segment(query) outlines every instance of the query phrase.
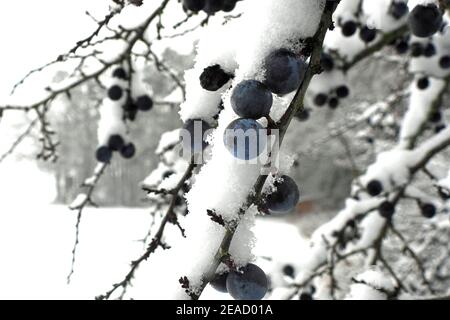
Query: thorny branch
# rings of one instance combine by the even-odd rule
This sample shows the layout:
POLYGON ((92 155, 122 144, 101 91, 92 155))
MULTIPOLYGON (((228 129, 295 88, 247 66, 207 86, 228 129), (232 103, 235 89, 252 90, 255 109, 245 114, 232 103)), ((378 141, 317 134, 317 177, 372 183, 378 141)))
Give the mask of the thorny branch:
POLYGON ((57 144, 53 138, 54 132, 51 130, 47 115, 52 104, 59 96, 66 96, 70 99, 72 90, 91 81, 95 81, 101 85, 100 77, 113 66, 125 62, 130 56, 134 55, 133 50, 138 42, 148 43, 145 37, 146 32, 148 28, 163 12, 170 0, 163 0, 151 15, 140 25, 134 29, 127 29, 120 27, 118 32, 114 30, 112 36, 107 36, 99 40, 95 40, 103 30, 112 31, 107 24, 122 11, 125 2, 121 1, 117 9, 113 10, 102 20, 97 22, 98 26, 91 35, 77 42, 75 46, 67 53, 59 56, 56 60, 34 70, 30 72, 14 86, 12 94, 32 75, 43 70, 52 65, 70 60, 80 60, 75 69, 71 81, 65 81, 68 83, 55 88, 47 87, 45 97, 29 105, 13 105, 9 104, 0 106, 0 120, 5 112, 13 111, 32 112, 36 113, 38 119, 41 126, 41 132, 42 150, 38 157, 45 160, 50 159, 56 160, 57 156, 56 151, 57 144), (103 60, 100 56, 101 52, 94 47, 108 40, 124 40, 126 44, 122 51, 117 54, 116 57, 108 61, 103 60), (88 59, 94 59, 100 66, 94 71, 88 73, 83 70, 85 63, 88 59), (78 49, 86 49, 91 48, 93 50, 85 55, 77 55, 78 49))
POLYGON ((413 259, 415 263, 419 270, 422 280, 427 287, 430 292, 434 294, 434 290, 432 287, 431 283, 427 280, 425 269, 421 260, 415 252, 409 245, 407 240, 405 238, 401 233, 401 232, 396 229, 393 224, 390 224, 389 227, 391 232, 398 237, 401 241, 404 247, 404 251, 408 253, 413 259))
POLYGON ((117 289, 122 288, 122 291, 119 297, 121 299, 124 295, 128 286, 133 278, 136 271, 142 262, 146 261, 158 247, 165 249, 169 248, 163 240, 164 231, 167 223, 171 223, 177 226, 185 237, 184 230, 179 224, 177 216, 174 211, 175 206, 180 192, 185 184, 191 177, 197 165, 195 164, 195 160, 193 157, 185 173, 174 188, 168 192, 172 197, 169 205, 160 223, 157 231, 153 237, 146 250, 139 258, 131 262, 131 268, 123 279, 119 282, 113 285, 111 289, 104 294, 96 297, 99 300, 108 300, 117 289))
MULTIPOLYGON (((413 180, 415 175, 423 170, 434 156, 446 148, 450 146, 450 137, 448 129, 433 138, 439 143, 432 143, 430 147, 425 154, 421 155, 414 165, 410 167, 410 177, 406 184, 400 186, 394 191, 392 195, 388 194, 382 197, 390 200, 395 207, 405 196, 405 191, 408 186, 413 180)), ((383 242, 389 230, 393 231, 396 236, 402 236, 395 229, 391 220, 386 220, 381 228, 371 246, 364 248, 365 251, 373 250, 373 254, 369 259, 369 264, 373 265, 380 262, 396 281, 399 290, 407 292, 407 290, 403 283, 384 257, 382 253, 383 247, 383 242)), ((416 146, 418 139, 425 131, 425 125, 421 125, 406 145, 399 141, 399 146, 407 150, 413 150, 416 146)), ((423 281, 431 293, 435 293, 429 282, 426 278, 422 264, 413 251, 405 248, 417 264, 423 281)), ((449 82, 446 78, 445 86, 436 94, 435 98, 431 103, 430 112, 436 109, 442 102, 443 97, 448 88, 449 82)), ((377 210, 378 204, 361 214, 358 220, 362 220, 363 218, 377 210)), ((298 294, 300 286, 288 297, 291 298, 298 294)), ((327 261, 323 261, 315 267, 319 269, 322 265, 326 265, 327 261)), ((344 232, 344 230, 334 230, 338 234, 344 232)))
POLYGON ((92 195, 101 177, 105 171, 108 165, 107 163, 99 164, 98 165, 95 169, 94 175, 90 178, 86 179, 82 186, 87 188, 86 193, 80 194, 73 204, 69 208, 72 210, 77 210, 77 214, 75 230, 75 240, 72 251, 72 258, 71 269, 67 277, 67 282, 70 283, 72 275, 74 274, 76 258, 76 253, 79 242, 79 237, 80 225, 83 212, 87 205, 95 205, 95 203, 92 199, 92 195))
POLYGON ((346 72, 360 62, 382 49, 389 44, 394 40, 399 38, 405 35, 409 30, 406 24, 390 32, 383 34, 380 39, 373 44, 368 46, 349 61, 346 60, 338 56, 338 60, 344 61, 341 68, 345 73, 346 72))
POLYGON ((38 122, 38 120, 34 119, 23 133, 19 135, 15 141, 7 151, 0 156, 0 163, 4 161, 7 157, 11 155, 24 139, 29 136, 32 131, 38 122))
MULTIPOLYGON (((431 293, 435 293, 425 275, 425 270, 420 260, 413 250, 408 246, 406 241, 393 226, 391 221, 386 221, 386 225, 382 227, 373 247, 364 248, 364 251, 374 248, 375 252, 372 259, 372 263, 376 263, 378 259, 395 280, 399 289, 407 292, 407 290, 398 276, 389 264, 382 254, 382 249, 383 241, 389 229, 399 237, 401 238, 405 246, 405 251, 409 253, 416 263, 419 269, 423 282, 431 293)), ((355 56, 355 58, 350 61, 343 60, 342 69, 345 72, 366 58, 390 43, 395 39, 404 35, 408 30, 406 26, 402 26, 390 33, 382 35, 382 39, 373 45, 368 47, 355 56)), ((412 175, 423 169, 433 156, 450 145, 447 138, 442 144, 431 151, 418 163, 411 169, 412 175)), ((415 146, 419 137, 423 134, 426 128, 426 124, 424 122, 413 136, 408 137, 408 142, 402 146, 407 149, 413 149, 415 146)), ((431 105, 430 111, 434 111, 438 109, 442 103, 443 96, 447 90, 449 79, 446 77, 444 87, 437 95, 431 105)), ((354 121, 349 125, 347 124, 338 130, 332 132, 329 137, 321 140, 326 140, 342 136, 347 131, 357 126, 360 121, 354 121)), ((303 287, 316 277, 322 276, 323 272, 317 272, 300 284, 295 292, 288 297, 292 299, 299 291, 303 287)), ((404 195, 404 191, 407 185, 401 187, 396 196, 393 197, 393 202, 398 203, 404 195)), ((330 290, 333 296, 333 290, 335 281, 333 277, 330 290)), ((375 207, 366 213, 367 214, 376 209, 375 207)), ((398 103, 398 97, 393 100, 398 103)), ((406 96, 401 95, 400 100, 406 96)), ((331 250, 331 255, 336 254, 331 250)), ((401 92, 407 92, 405 89, 401 92)), ((410 182, 413 180, 411 176, 410 182)), ((328 260, 334 261, 332 258, 328 260)), ((323 264, 327 264, 326 260, 323 264)), ((319 265, 316 269, 320 269, 319 265)), ((359 117, 363 119, 366 117, 359 117)))
MULTIPOLYGON (((323 13, 318 30, 314 38, 312 52, 309 65, 306 72, 305 79, 288 108, 284 115, 277 124, 280 131, 280 143, 281 143, 288 127, 295 114, 303 107, 303 101, 310 82, 314 75, 321 72, 320 62, 323 42, 327 31, 332 25, 332 15, 336 7, 337 3, 332 3, 328 2, 323 13)), ((195 294, 191 295, 191 298, 196 299, 200 296, 206 286, 214 277, 217 269, 224 258, 229 256, 228 251, 236 229, 237 222, 234 227, 227 227, 225 235, 222 240, 221 244, 217 251, 209 269, 205 270, 201 287, 196 290, 195 294)), ((239 215, 245 214, 246 209, 257 202, 268 175, 261 175, 257 180, 254 186, 252 194, 248 196, 247 202, 243 205, 239 215)))

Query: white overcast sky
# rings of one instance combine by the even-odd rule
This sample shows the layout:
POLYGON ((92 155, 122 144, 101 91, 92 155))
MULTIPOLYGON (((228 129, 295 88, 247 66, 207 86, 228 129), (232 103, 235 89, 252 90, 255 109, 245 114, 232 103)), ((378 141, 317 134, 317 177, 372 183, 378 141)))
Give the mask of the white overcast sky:
POLYGON ((29 70, 56 58, 59 53, 66 51, 83 35, 87 34, 96 25, 83 13, 88 10, 98 13, 100 8, 106 8, 109 1, 97 0, 13 0, 3 1, 0 15, 0 97, 5 97, 9 92, 13 84, 29 70))
MULTIPOLYGON (((98 19, 102 19, 108 11, 110 0, 11 0, 4 3, 0 12, 0 103, 6 103, 11 87, 30 70, 53 60, 60 54, 68 51, 79 40, 91 34, 97 25, 84 12, 89 11, 98 19)), ((190 52, 195 36, 190 34, 179 38, 166 44, 181 52, 190 52)), ((184 18, 184 14, 179 3, 175 1, 169 9, 169 16, 173 23, 177 22, 184 18)), ((139 16, 147 14, 143 10, 149 11, 148 7, 131 7, 126 8, 134 11, 131 15, 131 20, 139 21, 139 16)), ((150 8, 159 3, 149 1, 150 8)))

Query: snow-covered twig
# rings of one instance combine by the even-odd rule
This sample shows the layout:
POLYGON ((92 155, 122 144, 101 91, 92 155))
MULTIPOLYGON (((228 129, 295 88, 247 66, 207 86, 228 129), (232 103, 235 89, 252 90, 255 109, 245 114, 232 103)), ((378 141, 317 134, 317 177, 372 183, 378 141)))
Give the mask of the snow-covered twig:
POLYGON ((339 58, 344 61, 342 66, 342 70, 346 72, 359 63, 368 57, 372 56, 375 53, 379 51, 384 48, 393 41, 405 35, 409 30, 406 24, 405 24, 392 31, 383 34, 381 38, 374 43, 368 46, 359 52, 349 61, 345 61, 345 59, 339 58))
POLYGON ((322 137, 314 140, 309 145, 298 152, 297 156, 300 157, 308 155, 312 153, 317 149, 321 148, 323 145, 348 133, 359 128, 370 120, 374 116, 392 108, 401 103, 401 101, 409 96, 409 90, 401 90, 390 95, 384 100, 376 102, 372 104, 362 103, 357 103, 354 107, 365 111, 361 114, 351 114, 344 120, 328 125, 328 133, 322 137))
MULTIPOLYGON (((296 93, 287 110, 276 124, 280 131, 280 143, 281 143, 289 125, 295 114, 303 108, 303 102, 309 83, 316 73, 320 73, 321 69, 320 62, 323 42, 327 31, 332 25, 332 15, 338 3, 327 2, 320 21, 318 28, 312 42, 312 52, 309 65, 303 83, 296 93)), ((214 255, 206 270, 202 270, 202 280, 198 287, 194 288, 185 288, 191 298, 198 298, 201 294, 206 286, 214 277, 219 266, 224 260, 225 257, 229 257, 229 250, 236 230, 237 224, 226 227, 224 236, 220 242, 220 246, 214 255)), ((268 176, 266 175, 260 175, 255 183, 251 194, 247 196, 247 200, 240 210, 239 214, 240 218, 245 213, 246 209, 259 201, 259 197, 268 176)))
POLYGON ((131 262, 131 268, 123 279, 119 282, 113 285, 111 289, 104 294, 96 297, 99 300, 105 300, 110 298, 111 296, 117 289, 122 288, 122 292, 118 298, 122 298, 124 295, 128 286, 133 278, 136 271, 142 262, 147 260, 155 250, 159 247, 166 249, 169 247, 164 243, 163 238, 165 228, 168 223, 176 224, 184 236, 184 230, 180 225, 177 217, 174 211, 175 206, 179 197, 178 193, 183 188, 185 184, 191 177, 196 166, 194 159, 191 159, 189 166, 184 174, 177 184, 169 193, 172 197, 171 201, 160 223, 157 231, 143 254, 137 259, 131 262))
POLYGON ((420 271, 420 275, 424 283, 427 287, 430 292, 433 293, 434 291, 431 284, 428 280, 426 276, 426 271, 423 265, 423 263, 414 250, 409 246, 408 242, 400 231, 397 230, 393 224, 390 224, 389 227, 391 232, 398 237, 401 241, 404 247, 404 251, 406 252, 412 257, 420 271))
POLYGON ((67 282, 70 283, 72 275, 74 274, 77 248, 79 243, 79 237, 80 225, 83 212, 87 205, 96 205, 92 198, 93 193, 101 177, 105 171, 108 165, 107 163, 101 163, 103 164, 98 164, 94 171, 94 175, 87 179, 85 181, 82 186, 87 188, 87 191, 85 193, 79 194, 69 207, 72 210, 77 210, 77 214, 75 230, 75 239, 72 251, 72 256, 71 269, 67 277, 67 282))
MULTIPOLYGON (((390 181, 395 184, 379 197, 371 198, 366 198, 359 196, 355 199, 348 199, 346 206, 335 218, 318 229, 313 236, 310 255, 301 274, 296 278, 297 283, 304 283, 304 280, 328 262, 326 253, 329 247, 339 240, 335 235, 342 234, 350 221, 358 221, 367 237, 362 236, 362 240, 359 240, 360 244, 353 245, 351 251, 362 248, 373 251, 368 264, 374 264, 379 260, 396 280, 401 289, 405 290, 404 285, 382 255, 382 243, 387 232, 391 221, 377 216, 377 210, 386 198, 394 208, 403 197, 405 190, 413 180, 414 176, 424 168, 432 158, 450 145, 450 129, 446 129, 425 141, 420 146, 416 146, 418 138, 424 131, 424 125, 428 120, 428 114, 441 103, 442 98, 448 87, 448 81, 441 81, 435 90, 430 90, 425 104, 419 105, 426 110, 420 117, 415 116, 405 117, 402 126, 403 132, 409 132, 403 135, 407 140, 401 137, 398 146, 391 151, 394 156, 391 162, 384 163, 387 158, 379 157, 378 161, 370 167, 366 175, 368 179, 379 179, 376 174, 388 175, 387 181, 397 174, 405 173, 404 177, 397 176, 398 181, 390 181)), ((418 99, 422 102, 417 96, 425 93, 413 92, 409 112, 413 112, 418 99)), ((296 289, 290 297, 294 296, 300 289, 296 289)), ((427 285, 432 293, 432 288, 427 285)))
POLYGON ((0 105, 0 119, 7 112, 11 111, 34 112, 37 116, 41 125, 41 139, 43 146, 42 150, 38 157, 45 160, 50 158, 56 160, 56 148, 57 144, 52 137, 55 133, 49 128, 49 121, 47 115, 52 103, 58 98, 65 95, 70 98, 71 91, 91 81, 95 81, 101 84, 100 77, 113 66, 123 63, 133 54, 133 49, 137 43, 141 41, 146 42, 145 36, 148 28, 164 11, 170 0, 163 0, 159 6, 154 10, 152 14, 134 29, 128 29, 120 28, 111 39, 114 40, 124 40, 126 44, 121 51, 113 58, 107 61, 103 59, 96 54, 91 52, 84 56, 80 56, 76 54, 79 49, 94 46, 99 42, 92 42, 99 34, 101 30, 106 29, 110 30, 108 24, 112 18, 119 14, 123 5, 119 9, 111 11, 103 20, 98 22, 98 26, 91 35, 79 41, 67 54, 61 55, 53 62, 32 71, 14 86, 13 93, 30 76, 37 72, 43 71, 46 68, 57 63, 64 62, 70 59, 78 59, 80 62, 75 69, 72 79, 55 88, 47 87, 45 97, 33 103, 26 105, 18 105, 12 104, 0 105), (85 72, 83 67, 87 57, 96 59, 98 66, 93 71, 85 72))
POLYGON ((4 161, 7 157, 14 153, 15 150, 20 144, 31 132, 38 122, 38 120, 34 119, 28 126, 26 130, 21 134, 20 134, 8 150, 0 156, 0 163, 4 161))

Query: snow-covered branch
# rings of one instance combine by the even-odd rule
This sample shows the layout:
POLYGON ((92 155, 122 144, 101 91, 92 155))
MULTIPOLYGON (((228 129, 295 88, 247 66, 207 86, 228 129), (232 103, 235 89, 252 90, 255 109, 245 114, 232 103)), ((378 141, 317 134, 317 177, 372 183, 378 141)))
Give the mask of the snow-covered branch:
MULTIPOLYGON (((72 91, 95 80, 103 88, 101 77, 115 66, 126 63, 135 53, 135 48, 141 43, 145 43, 150 48, 150 44, 147 38, 147 29, 162 15, 170 0, 163 0, 146 19, 133 28, 125 28, 121 26, 120 15, 125 4, 121 1, 105 18, 97 22, 98 26, 89 36, 77 42, 75 46, 65 54, 59 55, 55 61, 49 63, 30 72, 14 86, 12 93, 14 93, 26 82, 28 78, 51 67, 70 65, 75 65, 74 69, 64 81, 47 87, 41 98, 34 102, 22 105, 13 103, 0 106, 0 120, 6 113, 11 111, 34 112, 40 125, 42 150, 38 157, 45 160, 50 159, 56 160, 57 156, 56 148, 58 144, 54 139, 55 132, 51 129, 48 114, 53 103, 60 97, 66 97, 70 100, 72 91), (112 41, 123 42, 122 48, 113 55, 109 54, 107 44, 112 41), (108 36, 108 32, 113 34, 108 36)), ((158 65, 163 66, 162 62, 158 61, 158 65)), ((164 70, 168 70, 167 66, 164 70)))
MULTIPOLYGON (((196 166, 194 159, 192 159, 186 171, 173 189, 169 191, 171 198, 169 205, 160 222, 156 232, 153 236, 144 253, 137 259, 131 262, 131 268, 126 275, 123 280, 113 285, 112 289, 111 289, 104 294, 96 297, 96 299, 102 300, 109 299, 120 287, 122 291, 118 298, 123 298, 126 292, 126 290, 133 278, 136 271, 142 262, 147 260, 155 251, 159 247, 166 249, 170 248, 164 241, 163 237, 165 228, 168 223, 171 223, 177 225, 184 236, 184 229, 179 225, 178 218, 174 210, 180 197, 179 193, 185 186, 187 182, 191 177, 196 166)), ((154 191, 149 191, 153 193, 158 193, 154 191)))
MULTIPOLYGON (((180 254, 187 257, 200 246, 204 248, 201 260, 193 261, 194 266, 184 266, 180 272, 183 294, 177 297, 185 297, 198 298, 205 287, 215 276, 221 263, 236 267, 245 265, 248 261, 248 249, 241 241, 248 241, 250 236, 248 226, 252 222, 256 207, 260 200, 260 195, 268 175, 260 175, 260 165, 240 165, 228 155, 222 155, 222 146, 214 144, 212 150, 212 158, 204 167, 198 176, 192 190, 187 196, 191 214, 185 223, 187 230, 193 229, 197 230, 194 234, 190 234, 179 250, 173 251, 172 254, 180 254), (211 220, 207 213, 212 211, 225 222, 225 226, 211 220), (215 191, 207 200, 202 196, 205 192, 205 188, 211 188, 211 183, 217 187, 215 191), (229 173, 224 174, 224 167, 229 173)), ((274 9, 278 11, 275 16, 285 19, 285 15, 292 16, 308 12, 309 20, 294 26, 288 25, 276 32, 285 32, 278 34, 273 34, 274 39, 278 36, 284 42, 283 36, 293 34, 289 28, 294 28, 299 38, 306 38, 306 34, 311 36, 308 49, 311 56, 302 84, 289 104, 282 114, 278 116, 275 127, 280 129, 281 140, 296 112, 302 108, 306 90, 312 77, 321 70, 320 61, 323 40, 328 29, 331 25, 332 14, 337 3, 327 2, 324 10, 319 2, 305 1, 294 5, 299 11, 293 11, 291 6, 284 4, 280 6, 272 2, 266 2, 259 12, 248 13, 248 19, 255 18, 259 20, 255 29, 247 36, 258 37, 261 31, 270 29, 258 14, 274 14, 274 9), (313 17, 318 22, 312 22, 313 17), (291 12, 287 13, 288 7, 291 12)), ((196 101, 190 100, 189 81, 186 103, 181 116, 198 117, 197 113, 191 113, 201 111, 205 116, 214 115, 217 111, 209 112, 203 104, 203 109, 193 108, 193 105, 199 105, 196 101)), ((220 134, 233 115, 226 105, 224 110, 220 115, 216 138, 218 143, 222 139, 220 134)), ((222 91, 210 93, 200 93, 211 103, 212 99, 208 98, 213 94, 220 98, 222 91)), ((242 77, 247 73, 254 72, 249 69, 236 70, 237 77, 242 77)), ((192 98, 198 100, 198 94, 192 98)), ((249 59, 242 55, 241 59, 249 59)), ((211 104, 212 109, 218 108, 211 104)), ((299 21, 297 15, 295 21, 299 21)), ((244 47, 246 54, 248 50, 244 47)))
POLYGON ((95 189, 101 177, 104 173, 107 167, 107 163, 100 163, 96 167, 92 176, 84 181, 82 187, 86 188, 86 193, 80 193, 76 198, 68 207, 72 210, 77 211, 77 214, 75 228, 75 238, 73 247, 72 252, 72 258, 71 269, 67 277, 67 282, 70 283, 72 275, 74 274, 75 268, 76 257, 77 249, 79 242, 79 237, 80 225, 84 209, 89 205, 96 205, 92 198, 95 189))
MULTIPOLYGON (((344 250, 336 255, 345 257, 349 252, 372 251, 372 255, 368 257, 371 265, 380 261, 397 281, 397 285, 405 289, 381 253, 383 240, 387 233, 389 227, 393 228, 391 219, 395 212, 395 208, 405 195, 405 190, 413 181, 416 174, 423 170, 432 158, 450 145, 450 129, 445 129, 427 140, 416 147, 417 140, 424 132, 424 128, 433 109, 439 107, 444 93, 448 90, 448 82, 443 80, 432 80, 438 83, 436 90, 432 87, 424 92, 413 88, 408 111, 403 121, 399 143, 396 147, 379 155, 376 162, 369 167, 365 175, 358 179, 357 183, 364 185, 363 189, 358 185, 354 193, 354 197, 347 200, 345 209, 339 212, 336 217, 319 228, 314 234, 311 241, 311 249, 302 271, 296 280, 296 284, 305 284, 305 279, 309 282, 312 274, 317 275, 317 270, 330 262, 327 253, 331 248, 335 249, 337 245, 343 246, 344 250), (346 229, 356 222, 363 232, 358 239, 345 238, 346 229), (418 109, 417 102, 424 111, 419 114, 414 114, 418 109)), ((429 286, 428 281, 424 277, 424 282, 429 286)), ((414 261, 418 259, 413 255, 414 261)), ((291 293, 288 297, 294 297, 291 293)))

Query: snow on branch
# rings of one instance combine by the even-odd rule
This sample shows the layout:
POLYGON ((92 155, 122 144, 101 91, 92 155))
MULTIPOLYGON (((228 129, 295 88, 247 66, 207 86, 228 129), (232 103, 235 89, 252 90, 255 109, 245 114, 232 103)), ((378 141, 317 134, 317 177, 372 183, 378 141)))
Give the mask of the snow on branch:
POLYGON ((72 210, 77 211, 77 214, 75 228, 75 238, 73 247, 72 252, 72 256, 71 269, 67 277, 67 282, 70 283, 72 277, 75 271, 76 255, 79 242, 79 237, 80 225, 84 209, 89 205, 97 206, 96 205, 92 198, 95 189, 101 177, 104 173, 107 167, 107 163, 101 163, 96 166, 94 173, 90 178, 86 179, 82 186, 86 189, 85 193, 80 193, 69 206, 69 209, 72 210))
MULTIPOLYGON (((140 43, 144 43, 150 51, 150 43, 147 39, 147 30, 163 13, 170 0, 163 0, 146 19, 132 28, 125 28, 121 26, 122 12, 124 5, 122 1, 103 19, 97 22, 98 26, 89 36, 77 42, 75 46, 65 54, 60 55, 53 61, 30 72, 14 86, 12 93, 16 92, 30 77, 51 67, 62 66, 74 66, 73 70, 66 79, 56 84, 46 87, 42 96, 32 103, 22 104, 11 103, 4 105, 0 105, 0 121, 5 112, 15 111, 30 112, 35 113, 40 126, 42 150, 38 157, 45 160, 50 159, 56 162, 57 156, 56 148, 58 143, 54 138, 55 132, 51 129, 48 114, 53 103, 60 97, 66 97, 70 100, 72 91, 92 81, 103 87, 101 77, 114 66, 126 63, 135 53, 135 49, 140 43), (112 54, 108 51, 110 42, 123 42, 121 49, 112 54)), ((154 60, 160 67, 164 66, 164 62, 154 60)), ((170 72, 169 67, 165 66, 164 71, 170 72)), ((152 59, 148 54, 147 59, 152 59)), ((14 144, 13 150, 18 145, 14 144)))
MULTIPOLYGON (((302 262, 302 269, 296 280, 296 289, 286 296, 291 298, 298 294, 300 288, 307 284, 314 278, 321 275, 318 271, 329 263, 328 251, 332 250, 332 255, 346 258, 360 252, 371 252, 367 259, 370 265, 374 264, 378 261, 385 267, 396 281, 396 285, 402 290, 407 290, 382 254, 382 242, 390 227, 394 231, 391 219, 395 212, 395 208, 399 201, 405 197, 406 190, 413 181, 415 175, 425 168, 428 163, 434 156, 450 146, 450 129, 448 128, 429 138, 417 146, 418 138, 424 134, 424 128, 429 118, 428 114, 435 108, 440 105, 443 95, 448 89, 448 81, 434 80, 438 83, 437 88, 428 90, 424 93, 412 90, 408 112, 403 122, 402 132, 409 131, 408 137, 414 137, 406 144, 402 134, 398 145, 392 149, 378 155, 376 162, 369 167, 365 175, 358 178, 353 197, 347 200, 345 208, 338 213, 336 217, 316 230, 311 239, 311 247, 306 261, 302 262), (355 222, 363 232, 357 239, 344 237, 347 228, 355 222), (417 102, 423 109, 419 115, 412 115, 413 110, 417 110, 417 102), (422 99, 416 95, 422 95, 422 99)), ((432 293, 433 291, 426 278, 422 277, 432 293)), ((416 256, 412 255, 415 261, 419 263, 416 256)))
MULTIPOLYGON (((217 108, 223 93, 229 88, 229 84, 223 83, 224 88, 213 92, 205 91, 199 87, 198 78, 207 66, 219 63, 225 72, 234 72, 234 85, 246 78, 255 76, 260 67, 258 62, 270 51, 288 43, 286 40, 292 37, 303 39, 309 38, 307 48, 311 58, 302 84, 291 99, 273 108, 272 125, 280 130, 282 139, 295 113, 301 109, 306 89, 312 77, 321 70, 320 61, 323 40, 328 29, 331 25, 331 17, 336 3, 311 1, 295 2, 291 4, 266 1, 245 13, 240 19, 228 23, 220 32, 225 36, 232 36, 234 30, 243 31, 238 25, 250 23, 255 26, 240 37, 243 47, 236 54, 238 64, 229 60, 228 50, 216 56, 216 51, 210 52, 211 44, 205 41, 204 46, 200 44, 198 64, 187 76, 187 97, 180 114, 184 120, 195 118, 211 121, 219 111, 218 125, 212 136, 212 156, 204 166, 198 175, 192 189, 187 196, 190 214, 185 218, 184 225, 188 233, 187 239, 177 247, 171 250, 170 255, 188 263, 181 265, 171 266, 178 277, 172 278, 172 271, 167 277, 167 296, 172 296, 176 291, 176 298, 198 298, 207 284, 215 275, 221 264, 232 259, 232 264, 238 267, 246 265, 251 259, 250 249, 253 236, 249 229, 253 222, 256 209, 254 205, 260 202, 260 194, 268 176, 261 173, 261 164, 239 165, 223 146, 222 133, 231 120, 237 116, 232 111, 226 92, 224 96, 224 111, 217 108), (261 17, 271 15, 267 20, 284 21, 274 28, 261 17), (271 47, 266 47, 262 42, 261 33, 271 38, 271 47), (194 260, 190 257, 200 250, 202 256, 194 260), (177 281, 180 277, 184 280, 181 287, 177 281), (247 56, 249 52, 254 52, 251 57, 247 56), (292 20, 292 25, 284 22, 292 20), (243 68, 234 69, 237 65, 243 68), (299 19, 300 14, 305 20, 299 19), (195 229, 195 233, 188 232, 195 229)), ((158 292, 159 296, 166 297, 166 292, 158 292)), ((248 6, 256 6, 249 2, 248 6)))
MULTIPOLYGON (((186 171, 176 185, 171 191, 171 199, 168 207, 159 224, 157 231, 153 236, 144 253, 137 259, 131 262, 131 268, 121 281, 113 285, 113 287, 104 294, 97 296, 96 299, 101 300, 105 300, 110 299, 112 294, 114 294, 119 288, 123 289, 119 296, 120 300, 125 295, 126 291, 132 280, 136 271, 142 262, 147 260, 156 250, 159 246, 163 249, 169 249, 170 247, 165 243, 163 238, 165 229, 167 224, 171 223, 178 226, 183 236, 185 236, 185 231, 178 222, 178 218, 174 210, 179 198, 178 193, 184 188, 186 183, 191 177, 196 167, 195 161, 192 159, 186 171)), ((155 193, 155 191, 149 191, 155 193)))

